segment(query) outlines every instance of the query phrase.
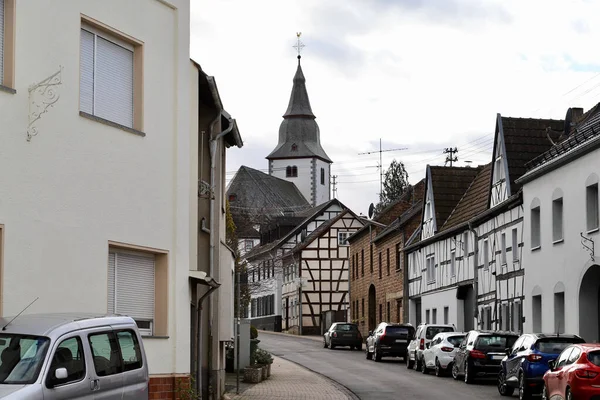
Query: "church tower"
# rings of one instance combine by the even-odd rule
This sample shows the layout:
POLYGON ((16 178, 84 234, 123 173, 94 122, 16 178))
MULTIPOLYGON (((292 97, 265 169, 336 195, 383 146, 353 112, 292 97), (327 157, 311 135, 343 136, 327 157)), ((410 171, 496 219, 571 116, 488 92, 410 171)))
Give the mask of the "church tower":
MULTIPOLYGON (((266 157, 269 161, 269 174, 294 183, 303 195, 312 206, 317 206, 331 199, 330 184, 330 174, 332 161, 325 152, 320 143, 320 131, 311 108, 306 87, 306 81, 300 64, 301 56, 298 54, 298 64, 296 73, 293 79, 293 85, 289 104, 279 130, 279 142, 275 149, 266 157)), ((298 46, 300 50, 300 41, 298 46)))

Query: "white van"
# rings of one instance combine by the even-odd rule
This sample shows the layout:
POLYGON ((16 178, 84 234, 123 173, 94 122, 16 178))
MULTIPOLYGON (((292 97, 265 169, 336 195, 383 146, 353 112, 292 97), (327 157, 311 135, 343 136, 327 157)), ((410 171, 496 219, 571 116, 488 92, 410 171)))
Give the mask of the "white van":
POLYGON ((0 318, 0 399, 40 400, 75 399, 148 399, 149 379, 147 362, 141 338, 133 318, 122 316, 79 315, 70 314, 20 315, 11 322, 11 317, 0 318))

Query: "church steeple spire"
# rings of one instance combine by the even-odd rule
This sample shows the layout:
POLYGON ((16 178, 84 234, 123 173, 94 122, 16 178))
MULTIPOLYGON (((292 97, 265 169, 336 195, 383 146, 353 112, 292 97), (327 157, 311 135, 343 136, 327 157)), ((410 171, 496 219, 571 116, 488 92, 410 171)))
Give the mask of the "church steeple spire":
POLYGON ((312 111, 306 87, 306 80, 303 73, 301 65, 301 56, 298 54, 298 65, 293 81, 293 85, 289 103, 283 118, 296 117, 301 117, 316 118, 312 111))

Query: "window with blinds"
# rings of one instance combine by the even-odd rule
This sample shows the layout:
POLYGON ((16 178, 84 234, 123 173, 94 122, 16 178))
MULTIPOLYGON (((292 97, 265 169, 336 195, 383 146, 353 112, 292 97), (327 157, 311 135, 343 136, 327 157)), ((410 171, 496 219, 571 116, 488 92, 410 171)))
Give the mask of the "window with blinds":
POLYGON ((4 26, 5 2, 4 0, 0 0, 0 85, 4 84, 3 83, 4 73, 4 67, 3 69, 4 63, 4 33, 5 29, 4 26))
POLYGON ((109 255, 108 268, 108 313, 127 315, 135 320, 142 334, 153 335, 153 330, 155 299, 155 259, 154 255, 139 253, 110 251, 109 255))
POLYGON ((80 70, 80 111, 114 122, 133 129, 134 113, 134 51, 133 46, 84 24, 81 29, 80 70))

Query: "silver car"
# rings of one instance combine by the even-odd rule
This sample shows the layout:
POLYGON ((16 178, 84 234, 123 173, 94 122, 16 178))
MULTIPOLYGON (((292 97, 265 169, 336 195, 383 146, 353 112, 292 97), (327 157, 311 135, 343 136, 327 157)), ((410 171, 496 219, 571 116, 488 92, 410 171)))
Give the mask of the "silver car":
POLYGON ((68 314, 42 314, 36 315, 22 315, 13 320, 9 317, 0 319, 0 399, 42 399, 46 400, 63 399, 148 399, 148 386, 149 378, 147 362, 141 338, 133 318, 122 316, 79 315, 68 314))

